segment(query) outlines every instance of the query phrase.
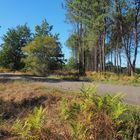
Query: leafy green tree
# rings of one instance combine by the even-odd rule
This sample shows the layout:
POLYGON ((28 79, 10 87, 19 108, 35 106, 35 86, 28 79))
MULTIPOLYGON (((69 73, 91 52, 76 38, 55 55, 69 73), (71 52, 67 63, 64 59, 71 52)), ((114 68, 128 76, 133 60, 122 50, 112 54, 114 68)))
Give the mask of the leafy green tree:
POLYGON ((22 50, 22 48, 26 46, 27 44, 31 39, 31 32, 28 26, 26 24, 24 25, 18 26, 15 28, 8 29, 7 33, 4 35, 2 39, 3 39, 3 43, 1 48, 2 48, 0 52, 0 65, 6 68, 8 68, 12 70, 18 70, 23 68, 24 67, 24 63, 20 60, 25 57, 25 55, 22 50))
POLYGON ((61 43, 59 42, 58 35, 54 35, 51 33, 52 27, 51 25, 50 27, 46 20, 44 20, 41 25, 37 25, 35 28, 36 31, 34 40, 31 42, 24 48, 23 49, 26 55, 26 58, 22 60, 25 62, 27 68, 31 70, 36 74, 43 75, 48 75, 52 70, 56 70, 62 68, 63 62, 64 58, 63 60, 64 55, 62 54, 61 47, 61 43))
POLYGON ((63 56, 61 52, 60 46, 59 46, 54 38, 49 36, 46 36, 42 37, 37 37, 23 49, 27 55, 27 56, 24 60, 24 61, 26 64, 27 68, 28 68, 34 72, 36 74, 43 75, 47 75, 49 74, 51 70, 55 70, 61 67, 62 65, 62 56, 63 56))

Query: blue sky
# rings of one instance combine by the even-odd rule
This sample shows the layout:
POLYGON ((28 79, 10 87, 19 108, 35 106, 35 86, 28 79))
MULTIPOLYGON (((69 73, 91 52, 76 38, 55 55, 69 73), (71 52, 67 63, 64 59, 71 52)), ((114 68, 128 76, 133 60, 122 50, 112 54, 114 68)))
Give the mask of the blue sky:
MULTIPOLYGON (((63 0, 0 0, 0 26, 1 24, 0 33, 0 38, 6 32, 8 28, 15 27, 20 24, 22 25, 23 24, 27 23, 30 28, 34 31, 34 26, 38 24, 41 24, 41 21, 46 18, 49 24, 54 26, 53 32, 56 33, 60 33, 60 40, 63 46, 63 51, 65 55, 65 58, 69 58, 71 54, 71 51, 65 46, 65 42, 67 39, 69 35, 71 30, 71 26, 65 22, 65 11, 62 7, 61 4, 63 0)), ((1 38, 0 40, 0 44, 2 42, 1 38)))
MULTIPOLYGON (((56 33, 60 33, 60 42, 62 43, 63 47, 63 51, 65 55, 65 58, 69 58, 71 54, 71 51, 65 46, 65 42, 67 39, 69 35, 72 28, 71 25, 67 24, 65 21, 65 11, 66 10, 62 9, 61 4, 63 1, 64 0, 0 0, 0 25, 2 26, 0 29, 0 36, 1 38, 4 33, 5 34, 8 28, 15 27, 20 24, 22 25, 23 24, 28 23, 28 26, 32 29, 30 30, 34 31, 34 26, 38 24, 41 24, 41 21, 46 18, 49 24, 54 26, 53 32, 56 33)), ((140 55, 138 55, 137 66, 138 67, 140 67, 140 55)), ((0 44, 2 41, 0 38, 0 44)))

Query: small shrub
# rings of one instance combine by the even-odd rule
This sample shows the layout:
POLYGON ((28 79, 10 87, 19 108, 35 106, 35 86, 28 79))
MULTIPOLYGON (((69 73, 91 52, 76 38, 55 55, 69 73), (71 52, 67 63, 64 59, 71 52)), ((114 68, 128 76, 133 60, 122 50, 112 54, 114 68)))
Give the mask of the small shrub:
POLYGON ((14 132, 20 135, 22 139, 27 139, 31 140, 33 139, 37 139, 39 140, 38 135, 39 134, 40 134, 46 119, 45 117, 46 113, 46 109, 44 109, 41 107, 39 108, 35 108, 32 115, 31 113, 27 118, 26 117, 24 121, 18 120, 16 120, 15 124, 13 126, 14 132))

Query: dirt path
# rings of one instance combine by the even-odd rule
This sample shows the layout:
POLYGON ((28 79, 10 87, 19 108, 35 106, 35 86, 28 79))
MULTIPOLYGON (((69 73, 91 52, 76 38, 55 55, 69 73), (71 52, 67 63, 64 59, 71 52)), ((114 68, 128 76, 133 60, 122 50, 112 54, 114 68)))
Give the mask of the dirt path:
MULTIPOLYGON (((68 90, 80 90, 81 86, 84 84, 89 84, 88 82, 74 81, 68 81, 57 79, 53 79, 42 77, 38 77, 30 75, 17 74, 9 73, 4 73, 6 74, 0 73, 0 82, 3 82, 3 80, 31 80, 35 82, 36 82, 50 86, 52 86, 62 88, 67 91, 68 90)), ((125 98, 124 101, 130 104, 138 105, 139 104, 140 106, 140 87, 128 86, 117 85, 105 84, 99 83, 101 84, 96 84, 97 86, 98 87, 97 90, 98 94, 111 93, 109 94, 119 93, 123 93, 125 94, 125 98)), ((95 84, 96 83, 89 83, 91 84, 95 84)))

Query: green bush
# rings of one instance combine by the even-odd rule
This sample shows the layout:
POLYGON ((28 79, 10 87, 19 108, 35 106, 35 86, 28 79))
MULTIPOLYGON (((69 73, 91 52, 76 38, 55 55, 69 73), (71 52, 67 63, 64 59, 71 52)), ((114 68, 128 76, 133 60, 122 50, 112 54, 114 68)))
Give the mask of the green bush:
POLYGON ((25 62, 27 68, 28 68, 33 71, 33 73, 41 75, 47 75, 49 74, 51 70, 58 69, 60 66, 62 62, 61 60, 62 60, 61 50, 59 45, 54 37, 52 37, 45 35, 47 36, 41 37, 37 37, 23 49, 28 55, 27 56, 23 61, 25 62))

